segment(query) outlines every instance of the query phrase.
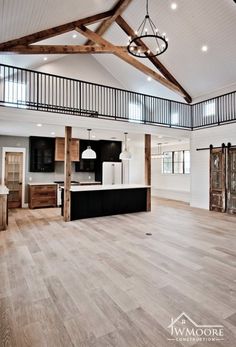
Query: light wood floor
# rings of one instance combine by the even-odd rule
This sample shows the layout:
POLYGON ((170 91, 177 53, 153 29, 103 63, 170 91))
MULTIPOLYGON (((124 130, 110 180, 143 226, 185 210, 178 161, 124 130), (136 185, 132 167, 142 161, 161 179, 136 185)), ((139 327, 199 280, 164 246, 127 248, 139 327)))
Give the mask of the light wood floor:
POLYGON ((152 212, 90 219, 67 223, 61 220, 59 209, 17 210, 10 212, 9 230, 0 233, 0 346, 99 347, 156 347, 183 346, 178 342, 168 341, 170 334, 168 327, 171 321, 171 317, 175 318, 183 311, 199 324, 223 324, 225 341, 212 343, 204 342, 186 345, 190 346, 235 347, 236 313, 236 249, 235 245, 236 227, 236 217, 191 208, 184 204, 162 200, 155 200, 152 212), (151 232, 153 236, 146 236, 145 232, 151 232))

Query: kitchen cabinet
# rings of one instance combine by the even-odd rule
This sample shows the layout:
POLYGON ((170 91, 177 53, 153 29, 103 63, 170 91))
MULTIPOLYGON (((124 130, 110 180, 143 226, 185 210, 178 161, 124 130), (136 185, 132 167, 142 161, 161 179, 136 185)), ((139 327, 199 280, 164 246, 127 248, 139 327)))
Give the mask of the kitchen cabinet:
POLYGON ((57 205, 57 185, 55 184, 29 184, 29 191, 28 189, 29 195, 29 208, 31 209, 35 208, 50 207, 56 207, 57 205))
POLYGON ((29 144, 30 166, 30 172, 54 172, 54 167, 55 145, 55 140, 54 138, 44 137, 30 137, 29 140, 29 144))
POLYGON ((97 159, 82 159, 82 152, 87 149, 87 146, 91 146, 91 147, 96 153, 98 158, 99 145, 98 147, 98 145, 99 141, 80 140, 80 161, 75 163, 75 171, 78 172, 94 172, 96 169, 97 159))
POLYGON ((99 150, 97 154, 97 164, 95 170, 95 180, 98 181, 102 181, 102 170, 103 162, 120 162, 119 156, 121 152, 122 148, 122 142, 118 141, 100 140, 99 143, 99 150))
POLYGON ((101 140, 100 143, 100 158, 101 162, 107 161, 114 162, 118 162, 120 161, 119 156, 122 150, 121 142, 119 141, 115 141, 101 140))
MULTIPOLYGON (((55 141, 55 161, 64 161, 65 155, 65 139, 61 137, 57 137, 55 141)), ((80 160, 80 152, 79 147, 80 149, 80 143, 79 139, 72 139, 71 144, 71 161, 76 162, 80 160)))

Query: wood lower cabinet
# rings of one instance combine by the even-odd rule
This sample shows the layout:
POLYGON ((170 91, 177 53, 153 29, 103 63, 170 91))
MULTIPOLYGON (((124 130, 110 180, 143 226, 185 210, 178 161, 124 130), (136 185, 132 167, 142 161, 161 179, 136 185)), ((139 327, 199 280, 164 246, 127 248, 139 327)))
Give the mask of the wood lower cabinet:
MULTIPOLYGON (((65 157, 65 138, 56 138, 55 147, 55 161, 64 161, 65 157)), ((79 139, 72 139, 71 144, 71 161, 76 162, 78 162, 80 159, 80 155, 79 151, 80 143, 79 139)))
POLYGON ((29 185, 29 208, 31 209, 35 208, 50 207, 56 207, 57 205, 57 185, 29 185))
POLYGON ((7 201, 8 197, 7 193, 2 195, 0 191, 0 231, 5 230, 6 230, 8 222, 8 210, 7 201))

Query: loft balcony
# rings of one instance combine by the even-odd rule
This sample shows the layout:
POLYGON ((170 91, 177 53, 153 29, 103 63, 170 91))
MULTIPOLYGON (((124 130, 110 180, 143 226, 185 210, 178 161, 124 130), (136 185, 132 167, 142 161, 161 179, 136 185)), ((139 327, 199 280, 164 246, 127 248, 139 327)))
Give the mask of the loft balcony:
POLYGON ((21 68, 0 64, 0 106, 13 107, 78 116, 91 117, 151 125, 186 129, 191 130, 202 127, 218 125, 225 123, 236 121, 236 91, 192 105, 116 88, 64 77, 21 68))

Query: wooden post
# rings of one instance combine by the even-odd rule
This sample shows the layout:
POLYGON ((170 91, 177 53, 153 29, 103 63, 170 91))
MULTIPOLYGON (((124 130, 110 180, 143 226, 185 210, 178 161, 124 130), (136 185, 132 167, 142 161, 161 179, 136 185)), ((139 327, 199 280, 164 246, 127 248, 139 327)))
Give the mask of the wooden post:
POLYGON ((64 221, 66 222, 70 221, 71 203, 71 195, 70 191, 71 185, 71 150, 72 132, 72 128, 67 126, 65 128, 65 151, 64 172, 64 221))
MULTIPOLYGON (((145 134, 145 184, 151 186, 151 135, 149 134, 145 134)), ((147 189, 147 206, 146 210, 149 211, 151 211, 151 187, 147 189)))

